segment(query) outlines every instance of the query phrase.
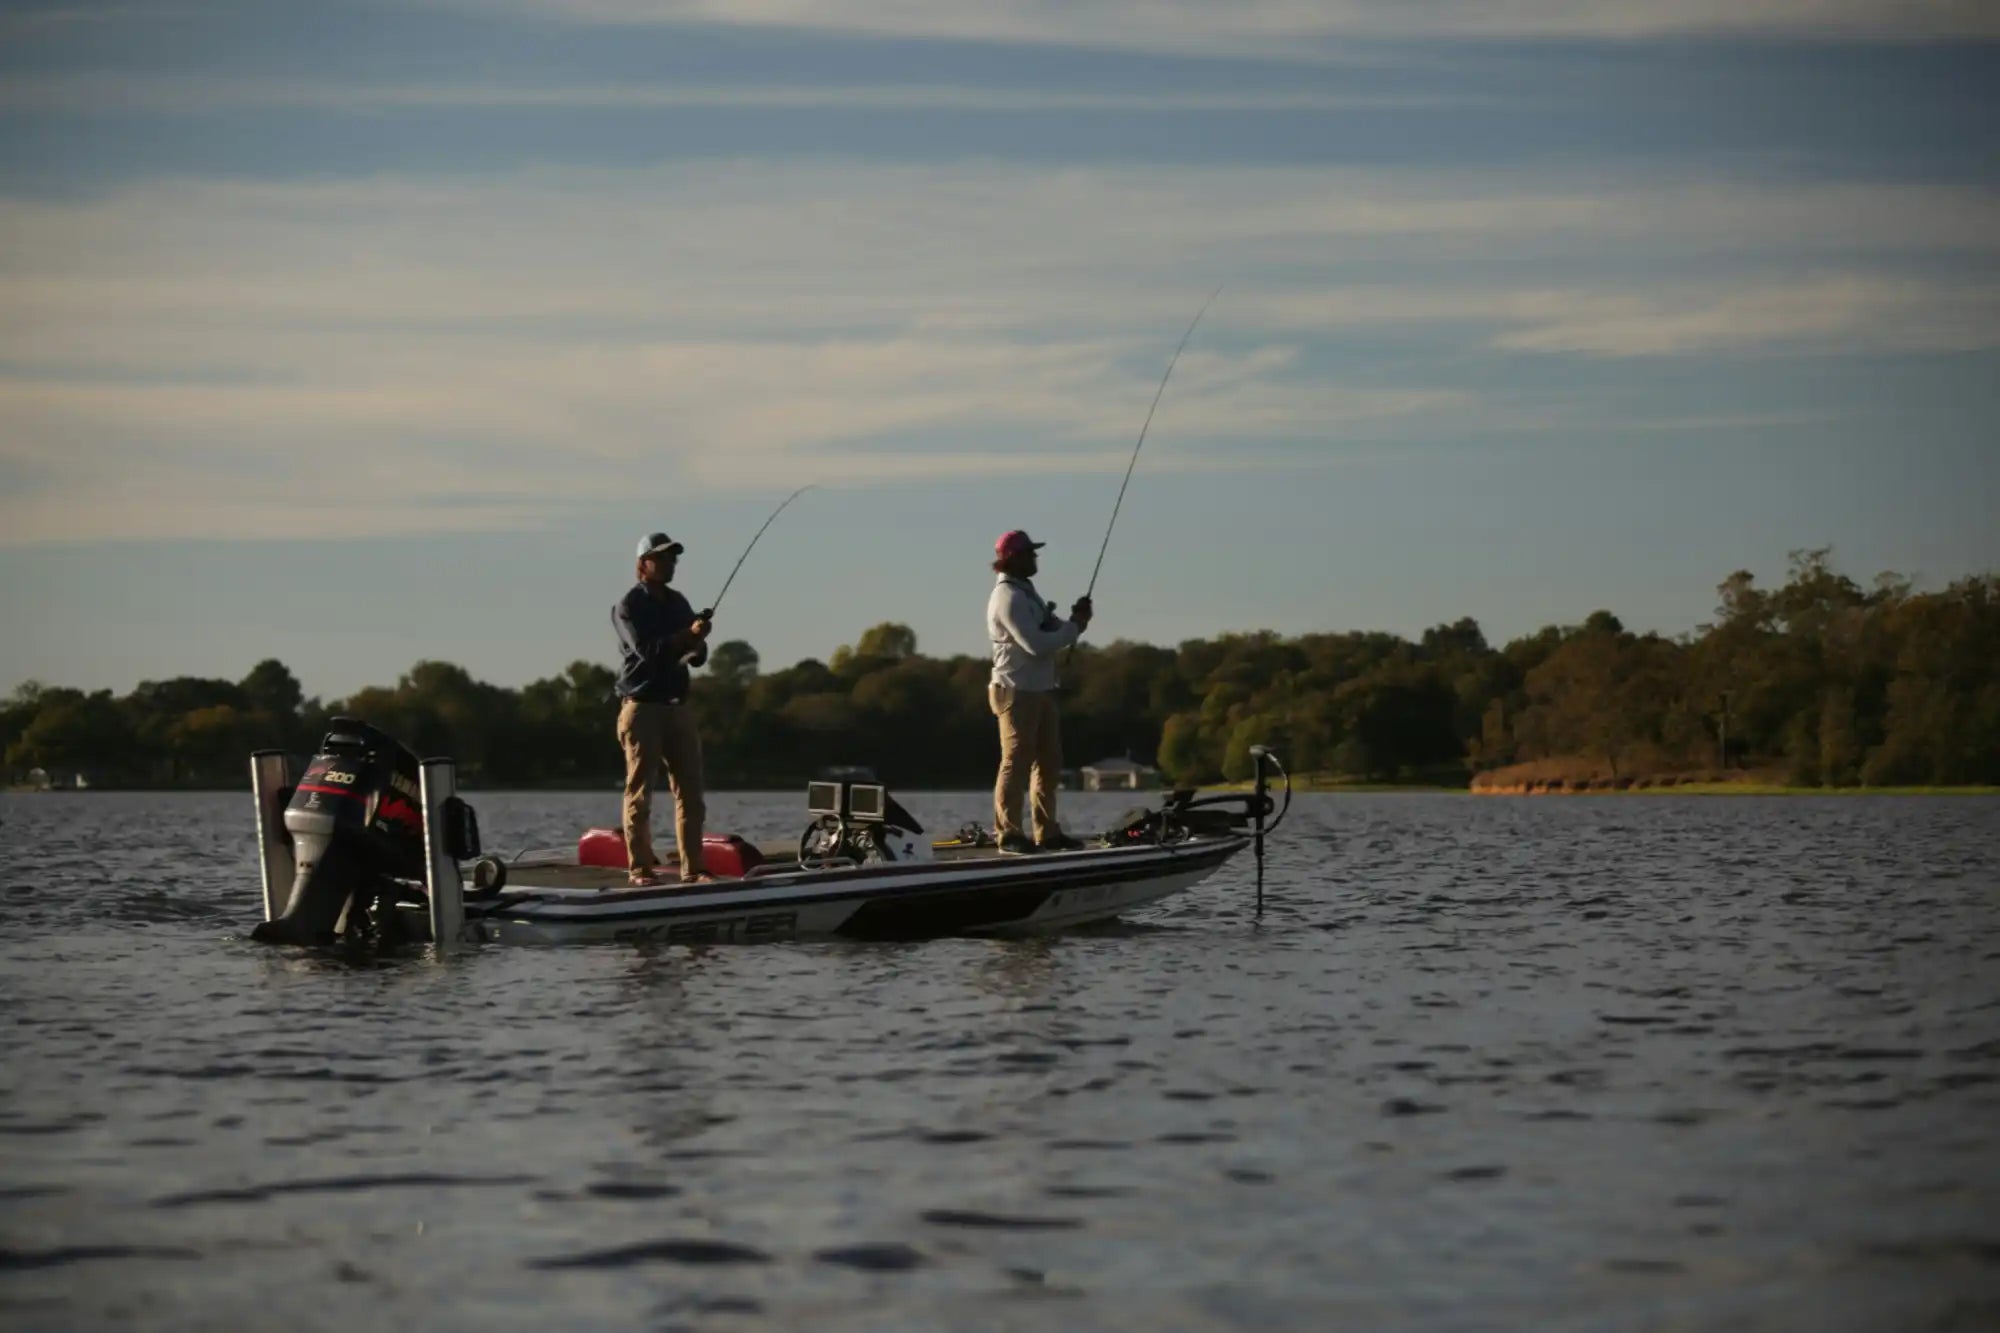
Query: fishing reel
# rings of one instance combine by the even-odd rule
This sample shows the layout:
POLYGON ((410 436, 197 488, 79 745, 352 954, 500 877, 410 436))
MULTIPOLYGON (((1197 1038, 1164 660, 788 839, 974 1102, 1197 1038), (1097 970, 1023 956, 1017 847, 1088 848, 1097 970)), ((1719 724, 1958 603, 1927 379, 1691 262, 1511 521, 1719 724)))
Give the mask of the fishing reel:
MULTIPOLYGON (((1044 615, 1039 627, 1044 633, 1057 631, 1068 619, 1074 619, 1075 603, 1071 609, 1071 616, 1066 618, 1059 612, 1054 602, 1044 603, 1044 615)), ((1078 602, 1090 602, 1090 594, 1086 593, 1078 602)))
POLYGON ((997 847, 997 839, 994 832, 978 821, 965 822, 950 841, 959 846, 975 848, 997 847))

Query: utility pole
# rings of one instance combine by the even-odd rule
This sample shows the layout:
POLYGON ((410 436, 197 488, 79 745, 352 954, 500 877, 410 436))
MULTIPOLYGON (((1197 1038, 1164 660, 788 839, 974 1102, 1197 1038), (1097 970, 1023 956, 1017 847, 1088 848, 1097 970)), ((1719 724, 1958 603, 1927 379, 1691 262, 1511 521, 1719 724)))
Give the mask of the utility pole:
POLYGON ((1727 733, 1730 693, 1722 690, 1718 697, 1718 768, 1727 769, 1727 733))

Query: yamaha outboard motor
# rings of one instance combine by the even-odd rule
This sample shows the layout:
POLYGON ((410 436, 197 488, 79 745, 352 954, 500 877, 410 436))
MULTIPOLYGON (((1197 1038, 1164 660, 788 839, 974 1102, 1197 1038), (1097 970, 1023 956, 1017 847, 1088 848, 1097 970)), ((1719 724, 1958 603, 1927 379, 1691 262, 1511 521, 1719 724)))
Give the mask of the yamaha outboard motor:
POLYGON ((296 870, 288 903, 281 914, 255 927, 251 936, 259 941, 318 945, 332 940, 346 917, 350 929, 359 924, 378 894, 398 880, 422 880, 424 873, 424 833, 417 757, 391 737, 359 720, 337 716, 295 789, 282 821, 291 841, 296 870))

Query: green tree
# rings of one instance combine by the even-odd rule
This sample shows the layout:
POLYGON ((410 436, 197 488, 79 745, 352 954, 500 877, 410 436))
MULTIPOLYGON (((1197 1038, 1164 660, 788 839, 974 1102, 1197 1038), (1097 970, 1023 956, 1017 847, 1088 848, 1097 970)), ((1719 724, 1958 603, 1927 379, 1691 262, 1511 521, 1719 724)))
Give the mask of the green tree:
POLYGON ((760 659, 754 647, 744 640, 729 640, 718 644, 711 652, 707 667, 710 678, 728 684, 743 686, 758 675, 760 659))
POLYGON ((1224 778, 1230 781, 1247 781, 1254 777, 1255 766, 1249 751, 1252 746, 1268 743, 1279 731, 1280 725, 1277 719, 1265 714, 1251 714, 1238 721, 1232 730, 1224 749, 1222 771, 1224 778))
POLYGON ((244 768, 249 752, 259 747, 260 729, 255 718, 225 704, 185 712, 172 724, 170 738, 185 778, 206 782, 232 780, 237 772, 244 768))
POLYGON ((915 656, 917 649, 917 639, 913 630, 906 625, 893 622, 882 622, 862 633, 854 651, 860 656, 901 659, 915 656))
POLYGON ((265 659, 258 663, 240 683, 238 689, 249 709, 267 714, 277 719, 293 719, 298 713, 304 698, 300 684, 291 671, 278 659, 265 659))
MULTIPOLYGON (((1631 632, 1606 609, 1573 626, 1552 625, 1494 649, 1471 618, 1435 625, 1413 641, 1386 633, 1230 634, 1163 647, 1123 642, 1081 648, 1065 662, 1065 750, 1080 763, 1107 754, 1150 755, 1179 784, 1246 774, 1248 745, 1270 742, 1294 768, 1386 777, 1549 758, 1597 758, 1619 772, 1713 764, 1724 695, 1732 753, 1753 766, 1787 765, 1797 780, 1828 783, 2000 781, 2000 575, 1978 575, 1925 594, 1890 572, 1865 589, 1838 571, 1825 549, 1795 552, 1784 585, 1766 592, 1743 570, 1721 583, 1715 622, 1679 640, 1631 632)), ((312 745, 337 711, 361 716, 423 753, 453 753, 469 783, 616 782, 614 673, 587 660, 516 690, 494 686, 447 662, 418 662, 392 686, 370 686, 343 700, 308 699, 285 665, 267 658, 237 682, 190 677, 144 682, 124 698, 23 684, 0 707, 0 749, 13 776, 35 766, 128 782, 243 781, 242 750, 272 743, 312 745)), ((711 784, 790 785, 828 762, 867 762, 895 784, 985 785, 997 754, 982 657, 924 658, 908 626, 881 621, 833 656, 767 672, 745 641, 720 643, 695 690, 711 784)))
POLYGON ((1163 729, 1159 746, 1157 765, 1165 776, 1176 785, 1194 785, 1210 779, 1220 767, 1211 762, 1202 746, 1200 717, 1192 713, 1176 713, 1168 719, 1163 729))
POLYGON ((59 777, 83 774, 96 783, 129 778, 142 767, 133 761, 136 740, 129 718, 107 689, 86 695, 72 689, 43 690, 37 699, 37 711, 7 751, 6 762, 10 769, 23 770, 40 767, 59 777))
POLYGON ((8 757, 27 728, 39 712, 44 689, 40 682, 32 679, 20 684, 8 699, 0 703, 0 763, 4 763, 9 781, 25 776, 25 766, 17 770, 8 757))

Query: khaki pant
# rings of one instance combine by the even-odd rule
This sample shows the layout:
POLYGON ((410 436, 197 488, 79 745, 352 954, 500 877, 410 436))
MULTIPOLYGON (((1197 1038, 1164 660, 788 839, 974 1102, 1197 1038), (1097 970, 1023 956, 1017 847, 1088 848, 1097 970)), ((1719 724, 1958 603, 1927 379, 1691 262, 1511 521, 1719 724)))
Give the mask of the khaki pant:
POLYGON ((694 713, 691 706, 626 700, 620 706, 616 728, 626 764, 623 806, 623 830, 632 869, 654 869, 659 863, 653 846, 651 826, 652 794, 661 763, 665 764, 676 807, 675 827, 682 879, 703 872, 701 844, 705 815, 702 755, 694 713))
POLYGON ((1056 811, 1062 764, 1057 697, 1054 691, 1021 691, 1009 686, 989 684, 989 704, 998 720, 1001 755, 995 791, 996 832, 1000 836, 1022 832, 1021 809, 1032 769, 1032 808, 1034 840, 1039 842, 1060 833, 1056 811))

